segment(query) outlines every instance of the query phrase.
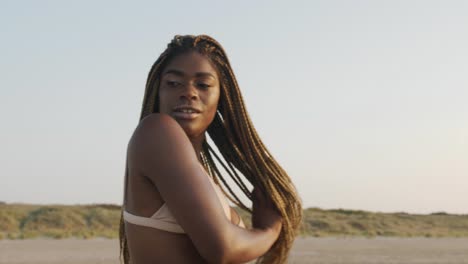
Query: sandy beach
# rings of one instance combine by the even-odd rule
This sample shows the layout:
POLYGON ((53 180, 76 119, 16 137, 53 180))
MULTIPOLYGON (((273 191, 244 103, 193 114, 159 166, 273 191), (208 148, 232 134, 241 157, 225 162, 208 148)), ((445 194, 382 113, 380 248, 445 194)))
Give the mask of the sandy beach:
MULTIPOLYGON (((352 263, 356 264, 375 263, 400 263, 404 264, 421 263, 452 263, 457 264, 468 263, 468 238, 392 238, 378 237, 376 238, 298 238, 295 243, 288 263, 326 263, 337 264, 352 263)), ((72 239, 57 240, 49 239, 14 240, 0 240, 0 264, 56 264, 60 263, 67 264, 87 263, 92 264, 103 264, 118 263, 118 240, 104 239, 97 239, 88 240, 72 239)))

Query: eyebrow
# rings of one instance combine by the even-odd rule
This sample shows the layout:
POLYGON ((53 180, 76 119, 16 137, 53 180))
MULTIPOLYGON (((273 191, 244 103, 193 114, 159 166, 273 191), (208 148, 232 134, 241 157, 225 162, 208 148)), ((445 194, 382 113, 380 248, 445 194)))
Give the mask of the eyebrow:
MULTIPOLYGON (((173 69, 170 69, 166 71, 165 70, 164 75, 168 74, 172 74, 183 77, 186 74, 182 71, 173 69)), ((197 72, 196 74, 195 72, 195 77, 211 77, 215 79, 216 79, 216 76, 211 73, 207 72, 197 72)))

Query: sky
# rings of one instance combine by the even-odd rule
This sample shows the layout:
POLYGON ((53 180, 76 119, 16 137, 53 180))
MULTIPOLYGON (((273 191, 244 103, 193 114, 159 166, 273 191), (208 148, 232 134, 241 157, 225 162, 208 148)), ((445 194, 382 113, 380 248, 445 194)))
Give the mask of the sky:
POLYGON ((0 152, 1 168, 0 201, 43 204, 122 203, 124 167, 127 143, 138 122, 147 74, 151 66, 175 34, 207 34, 218 40, 226 50, 241 88, 248 112, 262 140, 296 185, 305 207, 340 208, 387 212, 429 213, 441 211, 468 214, 468 48, 468 1, 397 0, 393 1, 355 0, 312 1, 0 1, 0 152))

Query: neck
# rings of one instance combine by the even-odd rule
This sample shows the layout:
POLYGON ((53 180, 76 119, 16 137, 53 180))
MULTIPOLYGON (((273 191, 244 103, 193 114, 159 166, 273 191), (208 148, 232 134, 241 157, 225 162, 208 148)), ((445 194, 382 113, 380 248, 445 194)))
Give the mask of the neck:
POLYGON ((203 133, 197 136, 189 137, 189 139, 191 142, 196 154, 197 158, 200 163, 202 163, 201 156, 202 148, 202 144, 205 139, 205 133, 203 133))

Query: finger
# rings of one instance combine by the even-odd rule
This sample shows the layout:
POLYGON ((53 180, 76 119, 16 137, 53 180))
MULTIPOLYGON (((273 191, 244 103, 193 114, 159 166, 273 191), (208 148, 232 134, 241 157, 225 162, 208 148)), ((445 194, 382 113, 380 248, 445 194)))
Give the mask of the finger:
POLYGON ((255 186, 252 192, 252 201, 263 207, 270 207, 274 206, 274 204, 271 198, 266 191, 259 186, 255 186))
POLYGON ((258 200, 262 200, 262 194, 260 189, 256 187, 255 187, 252 192, 252 196, 255 200, 260 201, 258 200))

